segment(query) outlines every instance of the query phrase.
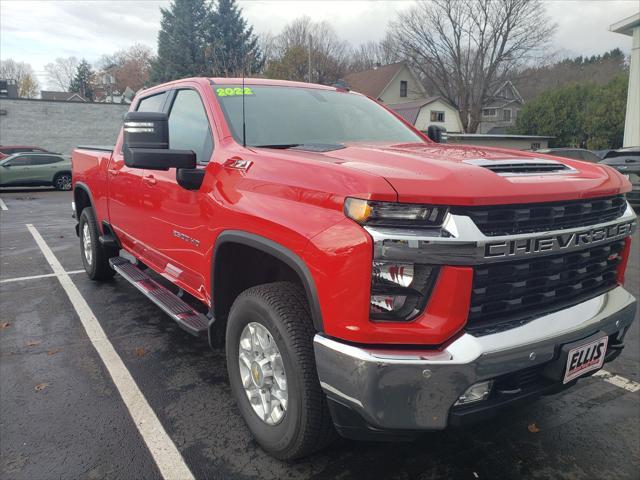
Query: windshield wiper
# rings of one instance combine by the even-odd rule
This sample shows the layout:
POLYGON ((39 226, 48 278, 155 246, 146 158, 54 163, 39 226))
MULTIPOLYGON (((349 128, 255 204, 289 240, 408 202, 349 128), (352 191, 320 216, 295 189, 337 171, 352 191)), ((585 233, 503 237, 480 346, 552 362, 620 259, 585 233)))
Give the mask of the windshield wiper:
POLYGON ((287 149, 300 146, 302 144, 267 144, 263 145, 254 145, 251 147, 262 148, 285 149, 287 149))
POLYGON ((283 144, 261 145, 254 145, 254 147, 263 148, 286 149, 293 149, 314 152, 327 152, 342 149, 346 147, 340 144, 322 143, 305 143, 303 144, 283 144))

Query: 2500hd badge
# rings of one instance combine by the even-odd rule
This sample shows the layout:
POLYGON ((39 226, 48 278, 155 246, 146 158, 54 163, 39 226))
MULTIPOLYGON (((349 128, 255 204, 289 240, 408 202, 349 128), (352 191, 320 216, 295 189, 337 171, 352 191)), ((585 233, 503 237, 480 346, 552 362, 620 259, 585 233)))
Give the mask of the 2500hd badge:
POLYGON ((593 244, 627 236, 631 234, 636 221, 634 220, 623 223, 576 232, 531 238, 516 239, 485 244, 484 258, 507 257, 516 257, 548 252, 563 251, 587 246, 593 244))

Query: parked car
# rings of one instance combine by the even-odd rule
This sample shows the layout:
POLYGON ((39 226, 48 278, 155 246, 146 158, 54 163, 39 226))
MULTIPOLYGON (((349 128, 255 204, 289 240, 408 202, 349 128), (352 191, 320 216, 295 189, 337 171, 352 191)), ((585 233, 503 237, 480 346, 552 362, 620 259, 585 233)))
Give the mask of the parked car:
POLYGON ((640 147, 632 147, 608 151, 601 163, 611 166, 627 177, 630 181, 632 185, 632 191, 627 193, 627 198, 637 212, 640 208, 640 147))
POLYGON ((560 157, 568 158, 596 163, 602 159, 593 152, 589 150, 577 148, 549 148, 545 149, 540 149, 535 151, 541 153, 552 155, 560 157))
POLYGON ((0 160, 9 156, 16 153, 28 152, 39 153, 53 153, 55 152, 50 152, 45 149, 39 147, 29 146, 0 146, 0 160))
POLYGON ((162 309, 188 333, 209 338, 212 346, 225 346, 230 388, 247 426, 261 446, 279 459, 297 459, 331 443, 334 430, 349 438, 403 438, 487 418, 508 406, 565 389, 617 357, 636 312, 636 298, 622 286, 637 218, 624 196, 632 187, 621 173, 599 164, 520 151, 474 146, 439 144, 418 131, 369 97, 340 88, 264 79, 194 78, 158 85, 136 96, 113 148, 80 147, 73 152, 74 212, 82 262, 90 279, 109 280, 116 272, 162 309))
POLYGON ((60 190, 71 190, 72 187, 71 160, 67 157, 58 154, 46 153, 17 153, 0 160, 0 187, 19 186, 42 186, 51 185, 60 190))

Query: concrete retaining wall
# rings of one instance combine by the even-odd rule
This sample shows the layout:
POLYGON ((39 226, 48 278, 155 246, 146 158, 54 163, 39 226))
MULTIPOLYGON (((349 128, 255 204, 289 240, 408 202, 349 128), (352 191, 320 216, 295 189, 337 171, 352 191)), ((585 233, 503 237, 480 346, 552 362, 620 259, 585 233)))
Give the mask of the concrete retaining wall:
POLYGON ((22 145, 37 146, 67 155, 78 145, 114 145, 124 116, 130 105, 112 104, 16 99, 0 99, 0 145, 22 145))

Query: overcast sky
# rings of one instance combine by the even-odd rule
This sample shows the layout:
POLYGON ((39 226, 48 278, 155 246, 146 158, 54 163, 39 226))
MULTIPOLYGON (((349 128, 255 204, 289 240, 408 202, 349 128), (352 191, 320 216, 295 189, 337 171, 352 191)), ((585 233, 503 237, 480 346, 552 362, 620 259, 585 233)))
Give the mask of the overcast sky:
MULTIPOLYGON (((33 66, 44 88, 48 84, 43 66, 57 57, 76 56, 94 62, 104 53, 111 53, 137 42, 146 44, 155 49, 160 20, 159 7, 168 5, 169 0, 63 0, 0 0, 0 58, 28 62, 33 66)), ((277 34, 284 25, 299 16, 307 15, 318 21, 326 20, 332 24, 339 36, 355 45, 371 40, 378 40, 383 37, 389 20, 394 18, 397 12, 409 7, 414 3, 409 0, 381 1, 320 1, 302 0, 296 1, 240 0, 240 4, 248 21, 258 33, 269 32, 277 34)), ((571 0, 551 0, 546 3, 547 11, 559 27, 553 42, 554 49, 569 56, 598 54, 618 46, 626 52, 630 52, 631 38, 607 31, 610 25, 638 11, 639 0, 571 0)))

